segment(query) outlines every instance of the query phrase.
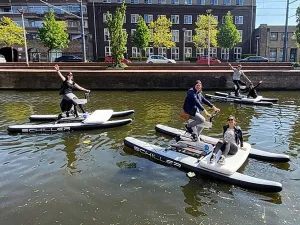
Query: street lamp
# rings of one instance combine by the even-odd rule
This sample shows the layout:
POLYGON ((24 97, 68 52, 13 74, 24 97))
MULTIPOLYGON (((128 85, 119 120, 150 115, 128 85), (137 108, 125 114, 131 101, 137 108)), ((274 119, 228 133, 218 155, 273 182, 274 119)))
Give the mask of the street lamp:
POLYGON ((207 9, 206 11, 208 15, 208 66, 210 66, 210 18, 212 10, 213 9, 207 9))
POLYGON ((25 54, 27 68, 29 66, 28 57, 27 45, 26 32, 25 28, 24 17, 25 9, 21 8, 23 9, 18 9, 18 10, 21 14, 22 18, 22 22, 23 32, 24 40, 25 54))
POLYGON ((259 42, 260 36, 256 36, 256 56, 260 55, 258 54, 259 50, 259 42))
POLYGON ((186 28, 182 28, 183 34, 183 60, 185 63, 185 34, 186 28))

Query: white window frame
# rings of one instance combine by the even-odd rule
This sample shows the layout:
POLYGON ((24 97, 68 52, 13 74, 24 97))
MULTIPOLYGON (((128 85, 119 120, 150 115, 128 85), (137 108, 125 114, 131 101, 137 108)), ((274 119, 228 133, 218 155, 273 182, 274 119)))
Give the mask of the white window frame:
POLYGON ((109 41, 110 40, 110 36, 109 29, 108 28, 104 28, 103 32, 104 36, 104 41, 109 41))
POLYGON ((166 15, 158 15, 157 18, 164 17, 166 17, 166 15))
POLYGON ((210 5, 218 5, 218 0, 210 0, 210 5))
POLYGON ((192 47, 186 47, 184 48, 185 52, 184 55, 185 53, 185 58, 189 58, 192 57, 192 47))
POLYGON ((171 20, 172 24, 179 24, 179 15, 171 15, 171 20), (174 21, 174 22, 173 23, 173 21, 174 21))
POLYGON ((243 0, 236 0, 236 5, 239 6, 243 6, 243 0))
POLYGON ((205 5, 205 0, 197 0, 197 5, 205 5))
POLYGON ((276 62, 277 60, 277 48, 270 48, 269 51, 269 58, 270 62, 276 62), (273 54, 274 53, 276 54, 273 54))
POLYGON ((221 48, 221 59, 224 60, 228 60, 229 58, 229 48, 221 48))
POLYGON ((217 58, 217 48, 211 47, 210 50, 210 57, 215 58, 217 58))
POLYGON ((218 16, 213 16, 216 21, 218 22, 218 16))
POLYGON ((149 23, 153 22, 153 15, 151 14, 146 14, 145 13, 144 18, 145 23, 149 23))
POLYGON ((154 54, 154 48, 152 47, 146 47, 145 50, 145 56, 148 57, 154 54))
POLYGON ((107 22, 107 13, 103 13, 103 22, 107 22))
POLYGON ((205 48, 196 48, 196 56, 197 58, 201 56, 204 56, 205 54, 205 48))
POLYGON ((144 0, 144 4, 153 4, 153 1, 151 0, 144 0))
POLYGON ((158 0, 158 4, 166 4, 166 0, 158 0))
POLYGON ((192 24, 192 15, 184 15, 184 24, 192 24))
POLYGON ((131 29, 131 37, 133 37, 134 33, 136 30, 137 29, 131 29))
POLYGON ((222 21, 221 21, 223 25, 225 22, 225 16, 222 16, 222 21))
POLYGON ((171 0, 171 5, 179 5, 179 0, 171 0))
POLYGON ((235 16, 235 24, 243 24, 243 16, 235 16))
POLYGON ((231 5, 231 0, 223 0, 223 5, 231 5))
POLYGON ((111 56, 111 47, 109 46, 105 46, 105 56, 111 56))
POLYGON ((197 15, 197 21, 198 21, 201 15, 197 15))
POLYGON ((149 29, 150 37, 150 42, 153 42, 153 29, 149 29))
POLYGON ((184 33, 184 41, 187 42, 192 42, 192 30, 185 30, 184 33))
POLYGON ((158 55, 160 55, 166 57, 167 55, 167 51, 166 47, 158 47, 158 55))
POLYGON ((178 60, 179 60, 179 55, 180 51, 179 53, 179 47, 172 47, 171 50, 171 59, 178 60))
POLYGON ((171 30, 172 37, 172 41, 175 42, 179 42, 179 30, 171 30))
POLYGON ((241 59, 242 53, 242 47, 234 47, 234 58, 237 59, 241 59))
POLYGON ((138 22, 139 16, 139 14, 131 14, 131 23, 135 23, 134 24, 138 22))
POLYGON ((241 43, 243 40, 243 30, 238 30, 241 38, 240 41, 241 43))
POLYGON ((187 5, 192 5, 192 0, 184 0, 184 4, 187 5))
POLYGON ((132 47, 132 57, 140 57, 141 55, 140 49, 139 49, 136 47, 132 47))
POLYGON ((103 0, 103 3, 111 3, 111 0, 103 0))
POLYGON ((131 0, 131 4, 139 4, 139 0, 131 0))

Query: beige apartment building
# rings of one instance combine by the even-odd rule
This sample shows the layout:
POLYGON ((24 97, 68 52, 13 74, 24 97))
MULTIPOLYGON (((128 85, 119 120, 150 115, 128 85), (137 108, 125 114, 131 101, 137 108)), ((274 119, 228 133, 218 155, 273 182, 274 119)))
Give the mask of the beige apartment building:
MULTIPOLYGON (((258 55, 263 56, 269 58, 270 61, 274 62, 278 62, 283 61, 283 54, 284 38, 285 26, 269 26, 266 24, 262 24, 255 30, 255 34, 253 38, 253 47, 255 47, 255 53, 258 52, 258 55)), ((296 40, 293 37, 294 33, 296 29, 296 26, 288 26, 287 45, 287 61, 295 62, 300 60, 300 48, 297 48, 296 40)))

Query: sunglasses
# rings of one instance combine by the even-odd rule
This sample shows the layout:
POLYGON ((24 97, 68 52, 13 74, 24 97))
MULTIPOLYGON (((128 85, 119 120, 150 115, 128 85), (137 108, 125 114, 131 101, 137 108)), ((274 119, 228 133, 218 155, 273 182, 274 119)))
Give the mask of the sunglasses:
POLYGON ((228 119, 228 121, 233 121, 235 119, 228 119))

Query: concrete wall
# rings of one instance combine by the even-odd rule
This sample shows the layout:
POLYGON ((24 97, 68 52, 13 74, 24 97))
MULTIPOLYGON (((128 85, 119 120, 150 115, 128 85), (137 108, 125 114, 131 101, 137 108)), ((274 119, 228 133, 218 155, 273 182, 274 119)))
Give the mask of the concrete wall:
MULTIPOLYGON (((184 90, 192 86, 195 80, 200 79, 203 83, 204 89, 210 90, 232 89, 232 72, 228 70, 224 71, 188 71, 184 70, 170 71, 152 71, 134 70, 130 71, 126 70, 122 71, 109 70, 105 71, 73 71, 74 79, 80 85, 88 89, 103 90, 107 90, 111 89, 118 90, 149 90, 153 89, 170 90, 184 90)), ((10 71, 0 70, 0 89, 22 89, 39 90, 60 89, 61 81, 54 71, 43 71, 39 72, 35 70, 25 72, 21 70, 15 71, 10 71)), ((294 90, 300 90, 300 70, 282 71, 245 71, 254 84, 261 80, 265 81, 259 89, 294 90)))

